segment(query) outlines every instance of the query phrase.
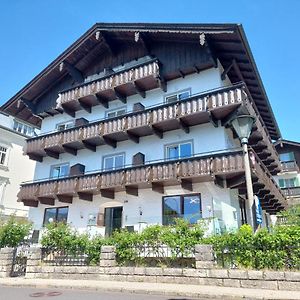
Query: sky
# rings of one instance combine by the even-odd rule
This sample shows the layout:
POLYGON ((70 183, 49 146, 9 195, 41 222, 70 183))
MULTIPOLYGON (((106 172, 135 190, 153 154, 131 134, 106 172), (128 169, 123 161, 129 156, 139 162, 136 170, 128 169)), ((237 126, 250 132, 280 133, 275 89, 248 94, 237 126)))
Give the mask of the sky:
POLYGON ((300 142, 300 98, 299 94, 300 80, 299 70, 300 66, 300 0, 183 0, 122 0, 105 1, 101 0, 0 0, 0 7, 0 106, 8 100, 96 22, 125 22, 202 23, 242 23, 278 124, 283 138, 300 142))

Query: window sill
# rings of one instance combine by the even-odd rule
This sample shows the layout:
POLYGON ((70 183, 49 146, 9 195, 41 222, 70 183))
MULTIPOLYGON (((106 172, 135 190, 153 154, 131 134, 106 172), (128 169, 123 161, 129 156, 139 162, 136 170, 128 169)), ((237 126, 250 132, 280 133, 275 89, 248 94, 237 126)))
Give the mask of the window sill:
POLYGON ((1 165, 0 166, 0 170, 9 171, 9 168, 7 166, 1 165))

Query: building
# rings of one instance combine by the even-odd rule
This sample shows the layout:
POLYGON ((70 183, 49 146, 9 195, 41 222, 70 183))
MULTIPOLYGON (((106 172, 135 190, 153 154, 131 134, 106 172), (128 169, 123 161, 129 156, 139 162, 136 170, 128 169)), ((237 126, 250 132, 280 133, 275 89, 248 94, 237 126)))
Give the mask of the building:
POLYGON ((274 214, 286 207, 286 200, 272 176, 280 170, 278 154, 272 142, 281 136, 269 102, 241 25, 228 24, 100 24, 95 25, 82 36, 2 107, 4 111, 33 124, 41 127, 41 135, 27 140, 26 153, 33 160, 37 161, 34 181, 22 184, 18 199, 30 208, 30 217, 34 222, 37 230, 49 222, 64 220, 80 230, 89 230, 108 235, 116 228, 126 227, 130 230, 140 230, 149 224, 169 224, 177 217, 183 217, 193 224, 202 218, 210 218, 210 230, 217 231, 234 229, 246 222, 254 207, 247 209, 245 172, 240 142, 229 125, 231 118, 240 113, 254 116, 256 120, 249 142, 251 153, 251 168, 254 192, 263 210, 260 223, 267 223, 270 214, 274 214))
POLYGON ((21 182, 32 180, 33 178, 36 163, 23 154, 23 148, 26 142, 26 138, 34 136, 35 130, 34 126, 17 119, 4 113, 0 113, 0 219, 2 220, 11 215, 22 218, 26 218, 28 214, 28 208, 18 201, 17 195, 19 191, 21 182))
POLYGON ((287 198, 289 206, 300 204, 300 169, 299 171, 300 163, 300 143, 292 141, 284 140, 279 140, 274 144, 279 154, 280 159, 282 166, 281 171, 276 178, 277 181, 283 192, 287 198))

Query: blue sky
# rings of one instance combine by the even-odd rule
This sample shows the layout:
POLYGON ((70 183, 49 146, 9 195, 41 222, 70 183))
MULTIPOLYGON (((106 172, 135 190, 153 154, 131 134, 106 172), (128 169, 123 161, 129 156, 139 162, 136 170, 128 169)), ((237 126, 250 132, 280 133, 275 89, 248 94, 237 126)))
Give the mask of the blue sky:
POLYGON ((171 22, 202 23, 242 23, 245 31, 283 137, 282 138, 300 141, 300 97, 298 92, 300 85, 300 36, 299 32, 300 24, 300 1, 296 0, 216 0, 212 1, 194 0, 174 1, 162 0, 122 0, 104 1, 80 0, 17 0, 9 1, 1 1, 0 8, 0 34, 1 38, 0 57, 0 104, 4 103, 89 28, 96 22, 171 22))

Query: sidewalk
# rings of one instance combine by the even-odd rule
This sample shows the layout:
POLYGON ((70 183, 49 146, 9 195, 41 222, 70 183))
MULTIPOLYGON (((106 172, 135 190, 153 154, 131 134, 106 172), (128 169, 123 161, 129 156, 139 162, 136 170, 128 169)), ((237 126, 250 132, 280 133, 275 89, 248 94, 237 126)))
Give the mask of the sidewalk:
POLYGON ((85 280, 39 279, 9 278, 0 278, 0 286, 24 287, 47 288, 74 289, 114 292, 121 292, 145 294, 176 296, 180 296, 207 299, 237 300, 238 299, 285 299, 300 300, 300 292, 267 290, 225 287, 192 285, 172 284, 141 282, 100 281, 85 280))

